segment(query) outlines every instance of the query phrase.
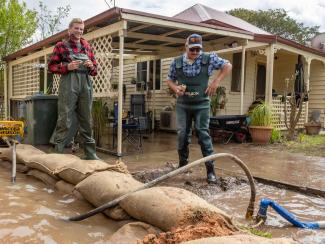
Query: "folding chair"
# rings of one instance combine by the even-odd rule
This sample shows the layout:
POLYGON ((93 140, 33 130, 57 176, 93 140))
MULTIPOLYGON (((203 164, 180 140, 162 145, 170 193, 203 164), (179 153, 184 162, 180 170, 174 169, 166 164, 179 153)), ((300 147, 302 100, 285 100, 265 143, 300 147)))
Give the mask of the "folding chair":
MULTIPOLYGON (((122 120, 122 142, 126 141, 131 145, 138 151, 142 151, 142 137, 140 124, 138 119, 128 116, 127 118, 122 120)), ((117 137, 118 117, 118 103, 114 101, 114 113, 113 134, 113 148, 115 148, 115 138, 117 137)))

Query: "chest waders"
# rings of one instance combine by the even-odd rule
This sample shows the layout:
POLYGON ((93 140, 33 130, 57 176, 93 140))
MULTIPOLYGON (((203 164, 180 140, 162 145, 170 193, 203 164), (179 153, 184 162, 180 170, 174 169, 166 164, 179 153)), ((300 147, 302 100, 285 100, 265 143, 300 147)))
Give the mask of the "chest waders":
MULTIPOLYGON (((203 53, 202 55, 201 68, 200 73, 193 77, 187 77, 183 71, 183 56, 176 58, 176 75, 178 83, 186 85, 186 90, 184 95, 177 98, 176 109, 177 128, 178 138, 179 168, 188 164, 189 151, 188 146, 190 142, 192 123, 193 119, 196 134, 198 138, 199 145, 200 143, 202 155, 205 157, 213 154, 214 152, 211 138, 209 134, 210 108, 210 98, 205 93, 206 88, 207 90, 209 80, 208 69, 210 58, 209 54, 203 53)), ((205 163, 207 171, 207 181, 210 183, 215 183, 218 181, 214 171, 214 161, 209 161, 205 163)))
MULTIPOLYGON (((96 154, 96 148, 95 141, 92 137, 91 121, 92 119, 91 115, 92 103, 92 81, 89 75, 89 70, 82 63, 77 70, 69 71, 69 73, 61 75, 58 99, 58 118, 56 127, 52 137, 57 153, 63 153, 64 147, 71 141, 77 130, 77 126, 79 125, 79 132, 83 140, 83 143, 85 155, 85 159, 99 159, 96 154)), ((67 41, 65 44, 69 51, 69 55, 72 61, 77 60, 84 62, 90 58, 84 53, 74 53, 70 45, 67 41)))

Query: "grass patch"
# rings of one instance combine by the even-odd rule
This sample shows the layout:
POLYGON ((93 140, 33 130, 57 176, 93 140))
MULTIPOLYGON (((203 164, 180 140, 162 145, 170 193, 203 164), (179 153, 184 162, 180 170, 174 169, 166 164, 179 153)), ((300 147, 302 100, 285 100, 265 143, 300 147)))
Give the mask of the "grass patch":
POLYGON ((252 228, 250 228, 249 231, 253 234, 257 236, 268 238, 272 238, 272 234, 268 232, 252 228))
POLYGON ((284 143, 287 149, 291 152, 302 152, 307 155, 310 156, 316 156, 325 157, 325 135, 320 135, 312 136, 304 134, 299 134, 296 140, 294 141, 288 141, 284 143))
POLYGON ((246 226, 240 226, 239 228, 246 232, 248 232, 254 235, 267 238, 272 238, 272 234, 269 232, 264 231, 254 228, 246 226))

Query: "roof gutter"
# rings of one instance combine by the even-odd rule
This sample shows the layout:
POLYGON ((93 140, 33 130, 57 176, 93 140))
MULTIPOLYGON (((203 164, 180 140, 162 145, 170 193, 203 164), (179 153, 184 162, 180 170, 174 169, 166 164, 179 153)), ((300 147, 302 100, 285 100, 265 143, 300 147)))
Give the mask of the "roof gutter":
POLYGON ((254 34, 254 41, 261 42, 269 43, 270 44, 279 42, 280 43, 296 48, 300 50, 306 51, 320 56, 325 57, 325 52, 309 47, 303 45, 294 41, 286 39, 276 35, 270 35, 254 34))

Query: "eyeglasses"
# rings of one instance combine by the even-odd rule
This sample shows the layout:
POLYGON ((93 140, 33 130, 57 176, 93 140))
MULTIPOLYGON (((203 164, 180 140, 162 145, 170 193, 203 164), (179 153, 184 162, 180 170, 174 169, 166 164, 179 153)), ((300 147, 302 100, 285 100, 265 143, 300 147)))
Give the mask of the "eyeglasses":
POLYGON ((193 52, 199 53, 201 50, 201 48, 190 48, 189 51, 195 53, 193 52))

